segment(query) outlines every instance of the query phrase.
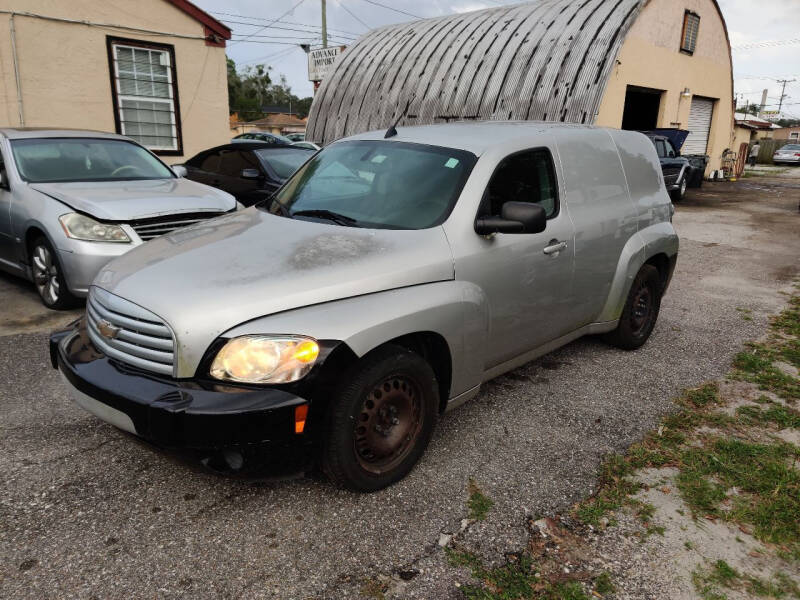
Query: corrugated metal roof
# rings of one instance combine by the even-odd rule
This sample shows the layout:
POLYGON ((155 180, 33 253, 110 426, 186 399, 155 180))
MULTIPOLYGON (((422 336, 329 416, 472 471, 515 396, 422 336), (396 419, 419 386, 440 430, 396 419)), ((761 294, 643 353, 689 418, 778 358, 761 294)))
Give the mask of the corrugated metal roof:
POLYGON ((603 95, 609 73, 629 29, 647 0, 543 0, 388 26, 368 32, 340 56, 333 71, 318 90, 309 119, 306 138, 324 144, 352 134, 388 126, 405 113, 399 124, 408 125, 471 119, 500 119, 543 120, 592 123, 603 95))

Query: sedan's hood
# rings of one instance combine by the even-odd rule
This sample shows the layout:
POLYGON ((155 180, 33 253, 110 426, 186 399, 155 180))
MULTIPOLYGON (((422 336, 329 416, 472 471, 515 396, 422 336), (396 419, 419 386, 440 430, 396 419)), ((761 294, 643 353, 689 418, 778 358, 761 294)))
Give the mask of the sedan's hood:
POLYGON ((43 183, 30 184, 30 187, 59 201, 76 210, 103 220, 126 221, 168 214, 214 211, 225 212, 234 209, 236 202, 233 197, 225 192, 182 178, 171 179, 93 182, 43 183))
POLYGON ((375 292, 454 278, 453 260, 448 242, 441 227, 417 231, 360 229, 274 216, 255 208, 246 210, 176 231, 139 247, 108 264, 99 274, 94 283, 112 293, 142 306, 158 315, 172 327, 178 341, 179 377, 191 376, 208 345, 222 333, 235 326, 255 318, 302 307, 375 292))

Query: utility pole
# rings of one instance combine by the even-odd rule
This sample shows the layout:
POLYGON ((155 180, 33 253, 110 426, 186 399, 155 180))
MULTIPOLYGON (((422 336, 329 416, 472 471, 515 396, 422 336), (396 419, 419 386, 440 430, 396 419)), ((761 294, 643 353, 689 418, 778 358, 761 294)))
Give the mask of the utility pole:
POLYGON ((328 44, 327 33, 326 8, 326 0, 321 0, 321 26, 322 44, 323 48, 327 48, 328 44))
POLYGON ((780 114, 782 107, 783 100, 786 98, 785 89, 787 83, 791 83, 797 81, 794 79, 792 80, 778 80, 778 83, 782 83, 782 91, 779 102, 779 106, 778 110, 779 114, 780 114))

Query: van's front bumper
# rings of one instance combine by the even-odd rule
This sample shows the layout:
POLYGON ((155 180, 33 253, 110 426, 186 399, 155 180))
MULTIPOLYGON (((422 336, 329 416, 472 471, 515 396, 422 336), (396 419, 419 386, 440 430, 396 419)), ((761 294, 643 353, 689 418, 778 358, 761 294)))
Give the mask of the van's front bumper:
POLYGON ((176 380, 155 375, 120 364, 97 351, 87 336, 81 319, 65 330, 54 333, 50 338, 50 354, 53 367, 61 371, 74 402, 101 419, 161 447, 202 450, 257 449, 262 463, 265 450, 270 461, 283 466, 300 468, 310 460, 312 443, 307 427, 298 433, 295 418, 295 408, 308 403, 304 398, 280 389, 231 386, 192 380, 176 380))

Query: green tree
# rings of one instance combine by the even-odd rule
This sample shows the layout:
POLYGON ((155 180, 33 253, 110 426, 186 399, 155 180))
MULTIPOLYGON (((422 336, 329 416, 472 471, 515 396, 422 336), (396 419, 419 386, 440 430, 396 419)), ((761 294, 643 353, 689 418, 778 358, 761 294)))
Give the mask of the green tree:
POLYGON ((242 120, 247 121, 261 119, 264 115, 262 108, 266 105, 276 105, 289 108, 301 118, 308 116, 313 97, 300 98, 293 94, 284 75, 280 75, 278 82, 273 82, 270 74, 272 68, 263 64, 249 66, 240 71, 233 60, 228 58, 227 63, 229 106, 232 113, 237 112, 242 120))

